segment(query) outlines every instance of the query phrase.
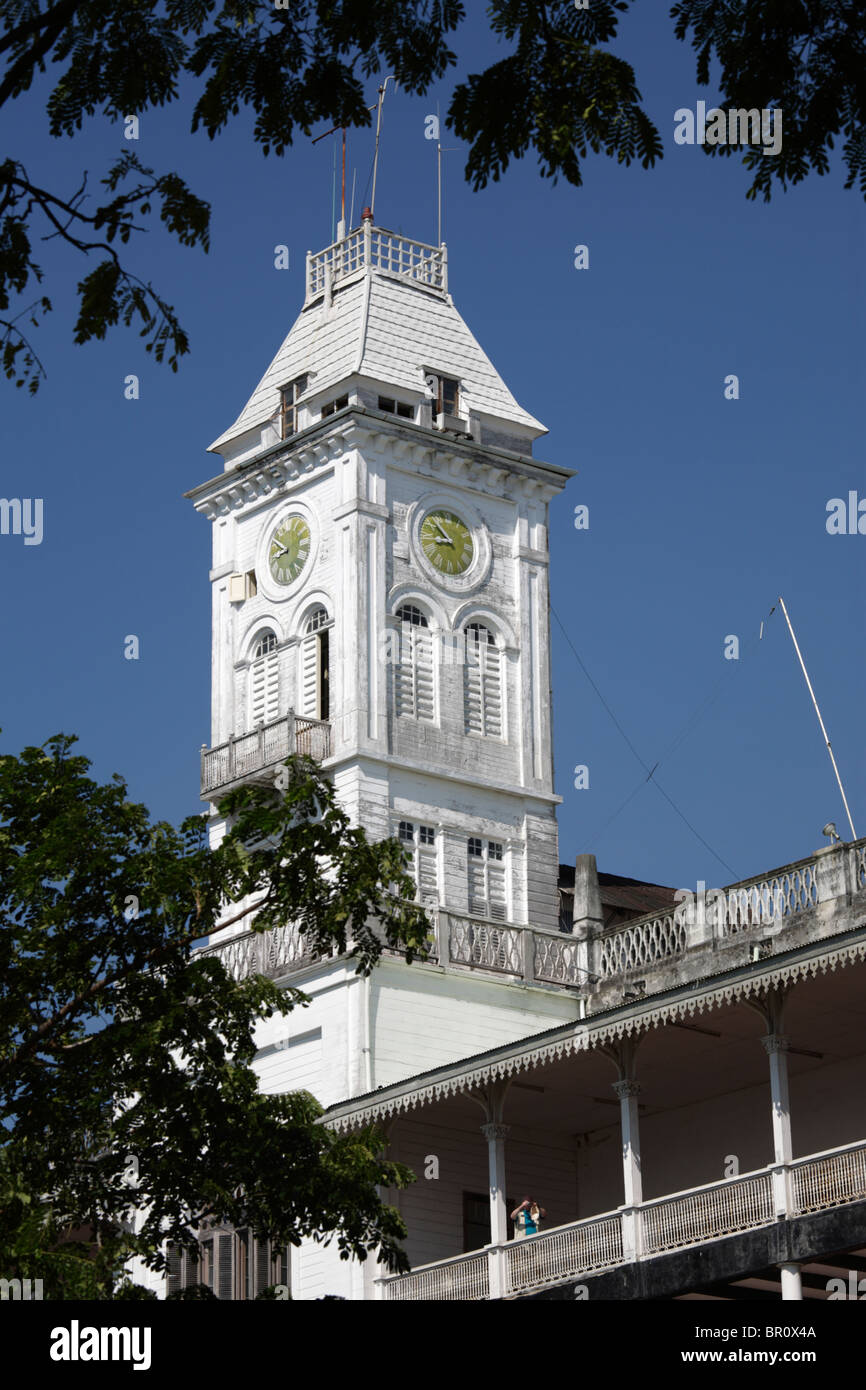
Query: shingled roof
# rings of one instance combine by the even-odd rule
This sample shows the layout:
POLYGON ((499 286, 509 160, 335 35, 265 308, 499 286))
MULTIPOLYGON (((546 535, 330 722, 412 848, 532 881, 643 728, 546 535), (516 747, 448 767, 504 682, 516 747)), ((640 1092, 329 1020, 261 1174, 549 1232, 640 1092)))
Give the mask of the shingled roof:
MULTIPOLYGON (((532 439, 547 432, 544 425, 520 406, 465 323, 447 290, 423 283, 408 273, 396 272, 373 260, 336 279, 330 291, 309 299, 237 419, 209 447, 217 452, 250 430, 265 425, 279 410, 281 386, 306 373, 315 373, 309 389, 317 394, 356 376, 410 391, 424 393, 426 375, 431 371, 460 379, 462 400, 468 410, 521 427, 532 439)), ((378 238, 396 235, 375 228, 378 238)))

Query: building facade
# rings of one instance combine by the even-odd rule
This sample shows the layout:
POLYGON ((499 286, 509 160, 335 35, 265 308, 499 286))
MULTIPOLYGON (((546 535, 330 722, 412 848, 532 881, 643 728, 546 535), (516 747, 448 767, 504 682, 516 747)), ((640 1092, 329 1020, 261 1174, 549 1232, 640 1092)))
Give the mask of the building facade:
MULTIPOLYGON (((459 315, 447 288, 447 252, 377 228, 366 214, 360 227, 307 260, 306 303, 236 422, 212 444, 224 469, 187 495, 213 526, 212 739, 202 754, 202 797, 212 804, 212 843, 225 832, 215 805, 228 788, 249 780, 271 781, 288 752, 310 752, 331 776, 342 805, 371 838, 399 837, 436 936, 429 961, 411 965, 388 953, 368 980, 355 975, 351 959, 316 960, 292 925, 258 936, 243 919, 210 946, 238 976, 257 969, 305 989, 310 1007, 259 1026, 256 1066, 265 1090, 309 1089, 328 1109, 326 1123, 348 1128, 375 1116, 389 1127, 390 1155, 429 1175, 393 1199, 407 1218, 413 1274, 394 1281, 311 1242, 287 1253, 252 1247, 246 1232, 215 1232, 207 1277, 220 1297, 250 1297, 277 1267, 296 1298, 552 1297, 604 1274, 631 1298, 622 1270, 646 1270, 648 1258, 687 1248, 682 1218, 648 1216, 646 1204, 711 1173, 716 1186, 768 1161, 758 1135, 773 1134, 773 1166, 749 1187, 725 1187, 736 1209, 779 1223, 793 1216, 784 1014, 789 985, 774 975, 779 949, 817 950, 839 964, 826 942, 840 933, 859 944, 865 881, 862 844, 816 859, 809 902, 789 886, 766 903, 752 884, 728 889, 735 925, 696 926, 672 890, 597 873, 592 855, 560 867, 553 779, 548 598, 548 507, 572 475, 532 454, 544 427, 518 404, 459 315), (508 1213, 526 1190, 537 1192, 555 1229, 512 1243, 508 1213), (699 1023, 719 991, 735 1022, 725 1067, 710 1061, 708 1038, 728 1035, 699 1023), (765 1021, 767 1075, 758 1075, 746 1041, 753 1015, 765 1021), (722 1096, 733 1136, 725 1141, 699 1108, 722 1096), (676 1226, 680 1246, 660 1245, 646 1221, 676 1226), (643 1174, 640 1124, 662 1157, 643 1174), (660 1088, 644 1119, 637 1085, 660 1088), (727 1145, 729 1175, 716 1171, 718 1144, 727 1145)), ((833 1123, 810 1107, 807 1146, 832 1147, 844 1114, 866 1135, 866 1116, 841 1102, 833 1123)), ((854 1085, 854 1038, 833 1035, 830 1091, 854 1085)), ((691 1223, 698 1247, 731 1235, 691 1223)))

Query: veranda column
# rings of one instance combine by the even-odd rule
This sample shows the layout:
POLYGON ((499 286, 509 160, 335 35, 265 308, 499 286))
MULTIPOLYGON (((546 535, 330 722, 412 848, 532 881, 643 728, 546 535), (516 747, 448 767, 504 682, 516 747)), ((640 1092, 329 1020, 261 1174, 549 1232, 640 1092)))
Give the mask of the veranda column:
POLYGON ((792 1146, 787 1054, 790 1039, 777 1032, 772 1032, 761 1039, 769 1058, 773 1133, 774 1143, 774 1169, 773 1178, 776 1216, 783 1216, 789 1213, 788 1190, 788 1166, 792 1159, 792 1146))
MULTIPOLYGON (((506 1202, 505 1141, 510 1131, 510 1126, 500 1123, 486 1123, 481 1126, 481 1130, 487 1140, 488 1152, 491 1245, 504 1247, 508 1238, 506 1202)), ((504 1274, 501 1254, 492 1252, 489 1264, 490 1294, 492 1298, 500 1297, 504 1290, 504 1274)))
POLYGON ((624 1195, 623 1230, 623 1252, 625 1260, 633 1260, 640 1256, 640 1229, 636 1209, 643 1201, 640 1148, 638 1098, 641 1088, 639 1083, 632 1078, 613 1083, 613 1088, 620 1101, 624 1195))
POLYGON ((803 1297, 800 1265, 796 1263, 787 1263, 779 1266, 781 1273, 781 1280, 782 1300, 802 1301, 803 1297))

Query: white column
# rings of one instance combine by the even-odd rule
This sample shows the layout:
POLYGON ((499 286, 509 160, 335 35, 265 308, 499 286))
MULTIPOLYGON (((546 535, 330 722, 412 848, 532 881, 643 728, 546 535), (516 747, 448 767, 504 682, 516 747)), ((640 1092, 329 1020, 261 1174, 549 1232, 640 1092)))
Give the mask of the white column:
POLYGON ((638 1097, 641 1089, 640 1084, 633 1079, 625 1079, 613 1084, 613 1088, 620 1101, 624 1195, 623 1228, 623 1253, 626 1260, 638 1259, 641 1252, 640 1225, 636 1209, 643 1201, 640 1148, 638 1097))
POLYGON ((510 1126, 496 1123, 487 1123, 480 1127, 488 1143, 491 1244, 503 1244, 508 1240, 506 1201, 505 1166, 505 1141, 510 1131, 510 1126))
POLYGON ((792 1159, 792 1145, 787 1056, 790 1041, 785 1035, 773 1032, 760 1039, 769 1057, 774 1154, 774 1171, 773 1175, 776 1216, 786 1216, 789 1210, 788 1193, 788 1166, 792 1159))
POLYGON ((510 1126, 499 1123, 486 1123, 480 1127, 488 1143, 491 1248, 488 1256, 489 1294, 491 1299, 501 1298, 505 1291, 506 1277, 504 1252, 498 1247, 505 1247, 507 1240, 506 1183, 505 1170, 505 1141, 510 1131, 510 1126))
POLYGON ((800 1265, 796 1263, 786 1263, 779 1266, 781 1273, 782 1300, 802 1301, 803 1297, 800 1265))

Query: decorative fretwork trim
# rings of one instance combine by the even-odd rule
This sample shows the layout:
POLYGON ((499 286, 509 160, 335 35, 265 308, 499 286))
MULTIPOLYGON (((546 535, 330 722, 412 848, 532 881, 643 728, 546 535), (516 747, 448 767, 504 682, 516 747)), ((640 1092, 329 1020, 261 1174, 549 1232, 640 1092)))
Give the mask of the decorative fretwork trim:
POLYGON ((866 927, 857 940, 785 963, 779 960, 772 969, 702 989, 676 999, 643 1001, 628 1013, 595 1025, 591 1022, 575 1024, 571 1033, 564 1033, 545 1044, 532 1046, 530 1039, 520 1052, 496 1059, 454 1075, 390 1096, 386 1096, 322 1121, 330 1128, 345 1131, 388 1117, 404 1114, 458 1094, 462 1094, 583 1052, 595 1051, 624 1038, 633 1038, 665 1024, 690 1020, 699 1015, 760 995, 775 987, 785 986, 866 960, 866 927))

